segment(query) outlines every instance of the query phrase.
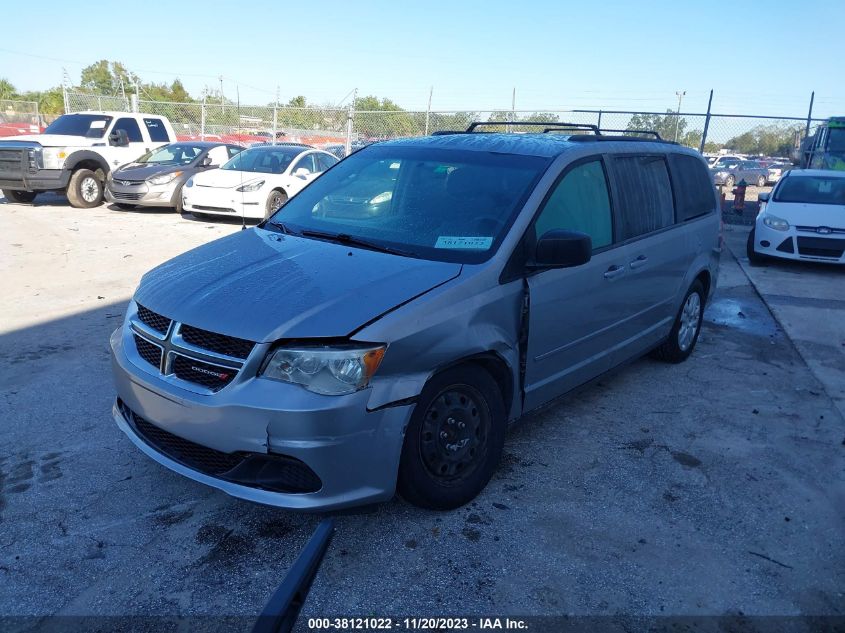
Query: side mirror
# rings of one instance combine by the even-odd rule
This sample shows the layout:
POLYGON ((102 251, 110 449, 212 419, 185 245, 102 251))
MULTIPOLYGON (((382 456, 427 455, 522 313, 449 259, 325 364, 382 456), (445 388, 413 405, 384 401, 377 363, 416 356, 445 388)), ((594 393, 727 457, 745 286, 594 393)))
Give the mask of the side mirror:
POLYGON ((202 167, 208 167, 212 165, 212 158, 209 156, 204 157, 200 163, 201 168, 202 167))
POLYGON ((535 252, 534 267, 547 267, 558 268, 579 266, 590 261, 592 252, 592 241, 590 236, 582 232, 558 229, 548 231, 541 236, 537 242, 535 252))
POLYGON ((770 198, 770 192, 760 192, 757 197, 759 202, 768 202, 770 198))
POLYGON ((295 176, 304 179, 312 173, 307 168, 301 167, 295 170, 293 174, 295 176))
POLYGON ((121 147, 125 147, 129 145, 129 141, 127 132, 123 129, 119 129, 113 131, 109 136, 109 144, 112 146, 121 147))

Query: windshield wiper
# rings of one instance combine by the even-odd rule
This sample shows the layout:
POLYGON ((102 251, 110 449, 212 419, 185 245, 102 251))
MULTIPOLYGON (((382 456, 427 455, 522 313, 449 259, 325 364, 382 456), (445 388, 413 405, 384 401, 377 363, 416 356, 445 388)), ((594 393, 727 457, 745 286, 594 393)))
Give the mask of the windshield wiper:
POLYGON ((303 230, 298 234, 307 237, 312 237, 325 240, 385 253, 408 257, 417 257, 411 252, 383 245, 343 233, 332 233, 313 230, 303 230))
POLYGON ((274 220, 268 220, 263 223, 263 226, 270 226, 277 227, 283 233, 289 235, 300 235, 302 234, 293 230, 282 222, 274 220))

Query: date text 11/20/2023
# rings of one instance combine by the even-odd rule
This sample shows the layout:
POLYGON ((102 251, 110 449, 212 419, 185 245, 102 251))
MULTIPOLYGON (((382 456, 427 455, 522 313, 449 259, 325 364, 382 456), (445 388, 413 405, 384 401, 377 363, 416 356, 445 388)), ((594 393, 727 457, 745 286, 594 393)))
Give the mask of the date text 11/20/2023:
POLYGON ((307 622, 308 631, 327 630, 443 630, 447 631, 458 630, 528 630, 528 625, 523 619, 490 617, 485 618, 437 617, 400 618, 360 617, 362 618, 309 618, 307 622))

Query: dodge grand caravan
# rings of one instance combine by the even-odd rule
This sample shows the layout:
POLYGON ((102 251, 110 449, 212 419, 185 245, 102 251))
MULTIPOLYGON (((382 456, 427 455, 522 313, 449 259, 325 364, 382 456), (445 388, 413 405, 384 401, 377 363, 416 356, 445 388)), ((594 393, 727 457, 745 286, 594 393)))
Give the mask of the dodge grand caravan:
POLYGON ((704 306, 715 286, 721 241, 717 199, 703 157, 691 150, 659 140, 580 133, 505 134, 472 132, 382 142, 360 150, 325 172, 261 225, 195 248, 144 275, 121 326, 111 337, 117 394, 113 415, 120 428, 148 456, 178 473, 245 499, 288 508, 327 509, 390 499, 397 490, 406 500, 426 508, 451 509, 466 503, 484 489, 501 457, 507 424, 631 358, 650 353, 673 364, 685 360, 697 344, 704 306))

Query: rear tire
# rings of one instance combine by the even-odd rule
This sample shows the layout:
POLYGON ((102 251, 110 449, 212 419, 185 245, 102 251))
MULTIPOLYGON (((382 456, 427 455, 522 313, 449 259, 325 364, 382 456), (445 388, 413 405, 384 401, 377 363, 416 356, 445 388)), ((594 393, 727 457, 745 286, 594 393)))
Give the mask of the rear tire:
POLYGON ((478 366, 467 365, 447 370, 433 377, 423 389, 405 433, 397 482, 398 493, 407 501, 417 506, 437 510, 451 510, 464 505, 476 497, 487 484, 500 460, 504 443, 507 415, 500 389, 488 372, 478 366))
POLYGON ((2 192, 7 201, 15 203, 24 204, 32 203, 37 195, 37 192, 31 192, 27 191, 3 189, 2 192))
POLYGON ((651 356, 656 359, 671 363, 680 363, 687 359, 695 347, 699 336, 703 317, 704 306, 706 297, 702 283, 696 279, 686 294, 669 336, 659 347, 652 351, 651 356))
POLYGON ((67 187, 67 196, 71 206, 78 208, 92 208, 97 206, 103 201, 103 183, 94 172, 88 169, 79 169, 72 174, 67 187))
POLYGON ((755 229, 752 229, 748 236, 746 247, 748 260, 751 265, 761 265, 765 263, 767 258, 766 255, 755 252, 756 233, 755 229))

